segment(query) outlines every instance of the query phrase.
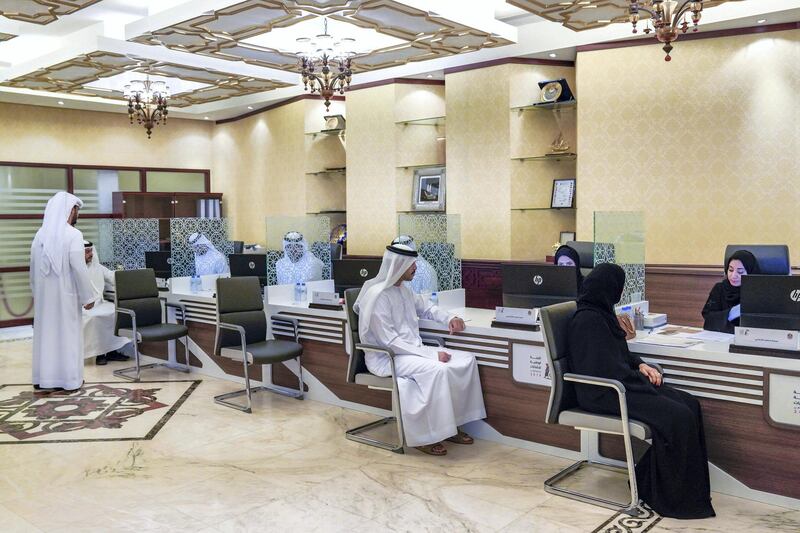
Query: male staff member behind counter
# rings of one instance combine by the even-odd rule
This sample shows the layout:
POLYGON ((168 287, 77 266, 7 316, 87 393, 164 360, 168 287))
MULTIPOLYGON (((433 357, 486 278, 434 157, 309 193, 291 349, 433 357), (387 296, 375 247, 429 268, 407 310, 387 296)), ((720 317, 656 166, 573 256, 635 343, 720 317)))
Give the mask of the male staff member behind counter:
POLYGON ((710 293, 702 312, 705 330, 715 331, 733 334, 740 321, 740 289, 742 276, 759 272, 758 263, 754 255, 746 250, 738 250, 728 258, 725 268, 725 279, 715 284, 710 293))

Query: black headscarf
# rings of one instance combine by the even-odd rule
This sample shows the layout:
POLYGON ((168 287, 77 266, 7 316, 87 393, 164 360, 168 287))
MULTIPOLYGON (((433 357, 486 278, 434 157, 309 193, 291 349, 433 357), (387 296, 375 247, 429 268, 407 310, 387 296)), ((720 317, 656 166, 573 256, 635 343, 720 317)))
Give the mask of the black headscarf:
POLYGON ((619 325, 614 308, 621 298, 625 283, 625 272, 619 265, 608 263, 602 263, 594 268, 588 276, 584 279, 577 302, 577 313, 584 311, 592 311, 601 315, 605 320, 614 336, 625 339, 626 333, 619 325))
POLYGON ((564 256, 568 257, 575 263, 577 280, 577 289, 580 293, 583 281, 583 276, 581 272, 581 268, 580 257, 577 251, 573 248, 566 245, 562 245, 556 250, 554 258, 554 264, 557 265, 559 257, 564 256))
POLYGON ((742 262, 747 274, 759 274, 759 268, 757 260, 751 252, 744 250, 736 250, 728 259, 724 267, 724 279, 722 283, 723 291, 723 297, 724 301, 728 307, 732 307, 740 303, 740 287, 735 287, 729 282, 727 273, 731 261, 738 260, 742 262))

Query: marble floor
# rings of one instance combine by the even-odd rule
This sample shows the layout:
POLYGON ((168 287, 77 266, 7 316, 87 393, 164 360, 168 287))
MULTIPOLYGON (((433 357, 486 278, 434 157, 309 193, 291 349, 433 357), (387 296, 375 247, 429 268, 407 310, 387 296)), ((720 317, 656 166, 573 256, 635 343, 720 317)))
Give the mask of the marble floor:
MULTIPOLYGON (((613 512, 544 493, 543 481, 569 463, 563 459, 483 441, 471 446, 450 445, 447 457, 433 458, 413 451, 402 456, 345 440, 344 429, 367 421, 370 416, 316 402, 301 401, 270 394, 259 395, 252 416, 214 404, 211 396, 235 389, 232 383, 196 375, 191 377, 203 380, 152 440, 96 442, 71 442, 0 445, 0 532, 51 531, 65 532, 154 531, 230 532, 237 531, 459 531, 546 532, 641 531, 800 532, 800 512, 721 495, 712 496, 718 517, 698 522, 655 518, 639 521, 625 520, 613 512)), ((30 340, 0 341, 0 383, 28 383, 30 379, 30 340)), ((113 363, 104 367, 86 366, 86 381, 112 381, 113 363)), ((146 380, 186 379, 184 374, 158 370, 149 372, 146 380)))

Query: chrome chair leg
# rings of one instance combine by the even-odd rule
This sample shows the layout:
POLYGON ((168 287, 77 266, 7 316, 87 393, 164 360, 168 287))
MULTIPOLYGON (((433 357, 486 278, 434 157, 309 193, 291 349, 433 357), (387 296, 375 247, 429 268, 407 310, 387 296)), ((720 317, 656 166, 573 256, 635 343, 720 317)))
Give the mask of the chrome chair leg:
MULTIPOLYGON (((219 404, 239 410, 248 413, 252 413, 252 394, 255 392, 271 392, 300 400, 304 399, 304 389, 302 377, 302 365, 300 365, 299 378, 299 391, 295 392, 290 389, 286 389, 266 386, 251 387, 248 372, 248 364, 245 359, 244 368, 245 389, 219 395, 214 397, 214 401, 219 404), (247 405, 245 406, 234 402, 226 401, 231 398, 238 397, 243 395, 247 397, 247 405)), ((300 357, 297 357, 298 363, 300 363, 300 357)))
POLYGON ((392 390, 392 408, 393 416, 383 418, 346 431, 345 435, 346 439, 373 446, 400 454, 404 454, 405 443, 404 432, 402 421, 402 416, 397 387, 392 390), (398 443, 393 443, 385 442, 364 434, 375 428, 395 422, 398 434, 398 443))

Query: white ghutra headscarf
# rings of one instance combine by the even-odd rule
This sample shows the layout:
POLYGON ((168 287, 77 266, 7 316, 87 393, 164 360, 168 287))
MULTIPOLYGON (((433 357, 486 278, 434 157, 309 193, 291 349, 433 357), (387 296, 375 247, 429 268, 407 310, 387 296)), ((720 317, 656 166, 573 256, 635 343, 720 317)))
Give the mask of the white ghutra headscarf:
POLYGON ((64 191, 59 191, 47 203, 44 214, 42 225, 34 237, 33 246, 42 247, 42 260, 39 266, 41 272, 45 275, 53 274, 60 276, 64 257, 66 250, 64 243, 68 226, 68 219, 74 206, 83 207, 83 202, 77 197, 64 191))
POLYGON ((386 247, 379 272, 375 277, 365 282, 354 305, 354 310, 359 316, 359 335, 363 338, 368 331, 375 304, 379 295, 385 290, 395 285, 401 277, 417 260, 418 253, 406 245, 398 244, 386 247))
POLYGON ((195 274, 199 276, 214 274, 225 274, 229 272, 227 260, 224 254, 215 248, 209 239, 203 233, 194 233, 188 238, 188 243, 195 253, 195 274))
MULTIPOLYGON (((438 275, 434 268, 424 257, 420 255, 417 260, 417 269, 413 278, 410 282, 407 282, 414 293, 419 294, 427 292, 436 292, 439 290, 438 275)), ((396 245, 400 244, 408 246, 412 250, 417 251, 418 249, 415 241, 412 235, 403 234, 398 236, 392 241, 392 245, 396 245)))

